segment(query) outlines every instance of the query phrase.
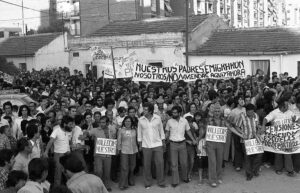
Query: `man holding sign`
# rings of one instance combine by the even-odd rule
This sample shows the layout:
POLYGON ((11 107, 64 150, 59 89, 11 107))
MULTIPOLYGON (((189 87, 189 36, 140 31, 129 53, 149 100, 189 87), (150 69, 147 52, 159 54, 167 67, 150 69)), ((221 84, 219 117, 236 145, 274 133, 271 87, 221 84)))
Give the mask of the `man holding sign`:
POLYGON ((109 118, 106 116, 102 116, 100 119, 99 123, 99 127, 91 129, 91 130, 84 132, 84 137, 88 136, 92 136, 94 140, 95 144, 94 161, 94 171, 97 176, 101 178, 106 188, 110 193, 111 189, 110 184, 111 160, 111 155, 115 155, 116 153, 117 142, 108 127, 109 122, 109 118))
POLYGON ((257 141, 261 142, 256 133, 257 132, 258 122, 258 118, 255 112, 254 113, 255 107, 254 105, 250 103, 245 106, 246 110, 246 114, 242 113, 236 125, 237 128, 238 126, 243 133, 243 137, 245 145, 245 147, 244 151, 246 155, 245 158, 246 164, 245 162, 246 178, 249 182, 254 176, 259 176, 259 168, 260 166, 263 153, 262 145, 258 146, 257 141), (252 140, 250 139, 254 139, 254 141, 252 140))

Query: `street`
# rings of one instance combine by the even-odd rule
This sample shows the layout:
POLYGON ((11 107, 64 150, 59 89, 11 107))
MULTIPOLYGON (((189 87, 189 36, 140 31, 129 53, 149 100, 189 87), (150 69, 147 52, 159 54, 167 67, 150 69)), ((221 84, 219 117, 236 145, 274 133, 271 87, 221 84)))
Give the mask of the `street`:
POLYGON ((271 168, 267 169, 268 168, 263 167, 259 177, 254 178, 250 181, 246 181, 243 169, 241 172, 236 172, 231 165, 227 165, 223 177, 223 184, 214 189, 207 184, 207 180, 203 185, 199 185, 197 180, 196 173, 194 174, 193 179, 190 183, 186 184, 182 183, 174 189, 170 184, 170 177, 167 178, 167 183, 168 187, 163 189, 159 187, 155 184, 148 189, 145 189, 143 185, 143 177, 139 175, 136 179, 136 186, 130 187, 125 191, 121 191, 116 183, 113 183, 112 192, 135 193, 300 193, 300 174, 298 174, 294 177, 289 177, 284 173, 281 175, 277 175, 271 168))

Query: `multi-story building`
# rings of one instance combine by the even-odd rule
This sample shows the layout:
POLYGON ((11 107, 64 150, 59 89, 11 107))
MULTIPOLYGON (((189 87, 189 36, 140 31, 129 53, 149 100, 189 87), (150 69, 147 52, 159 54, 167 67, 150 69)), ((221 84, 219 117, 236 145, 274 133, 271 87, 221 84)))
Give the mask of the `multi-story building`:
POLYGON ((284 25, 286 25, 285 8, 285 0, 193 0, 197 2, 194 3, 195 9, 194 7, 195 14, 207 14, 214 13, 225 19, 233 27, 260 27, 284 25))
POLYGON ((297 1, 289 1, 287 5, 286 18, 287 16, 287 25, 292 26, 299 26, 300 24, 300 0, 299 2, 297 1))

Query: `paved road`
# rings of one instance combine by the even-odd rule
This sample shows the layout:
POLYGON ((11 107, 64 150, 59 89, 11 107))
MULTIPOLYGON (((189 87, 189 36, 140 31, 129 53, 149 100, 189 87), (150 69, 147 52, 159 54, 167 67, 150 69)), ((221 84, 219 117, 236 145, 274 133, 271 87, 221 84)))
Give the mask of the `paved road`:
POLYGON ((153 185, 150 189, 145 189, 143 185, 142 176, 138 176, 136 179, 136 185, 124 191, 120 191, 116 183, 114 183, 112 187, 114 192, 131 193, 300 193, 300 173, 294 177, 289 177, 284 173, 281 175, 277 175, 271 168, 269 169, 263 167, 259 177, 255 178, 251 181, 246 181, 243 169, 241 172, 235 172, 231 165, 227 165, 223 177, 223 184, 216 188, 211 188, 206 182, 202 185, 197 185, 197 178, 195 174, 192 181, 188 184, 182 183, 178 187, 174 188, 170 186, 170 177, 167 178, 168 187, 163 189, 158 187, 157 185, 153 185))

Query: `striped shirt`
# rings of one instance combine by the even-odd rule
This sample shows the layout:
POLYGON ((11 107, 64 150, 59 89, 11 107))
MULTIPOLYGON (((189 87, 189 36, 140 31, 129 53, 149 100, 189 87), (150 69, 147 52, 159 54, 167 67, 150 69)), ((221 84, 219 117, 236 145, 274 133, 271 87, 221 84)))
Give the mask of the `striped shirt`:
POLYGON ((256 114, 255 115, 254 117, 250 117, 245 114, 247 113, 242 113, 239 118, 236 124, 237 128, 238 126, 244 134, 245 135, 245 139, 252 139, 256 136, 255 135, 257 128, 258 122, 258 118, 256 114))

